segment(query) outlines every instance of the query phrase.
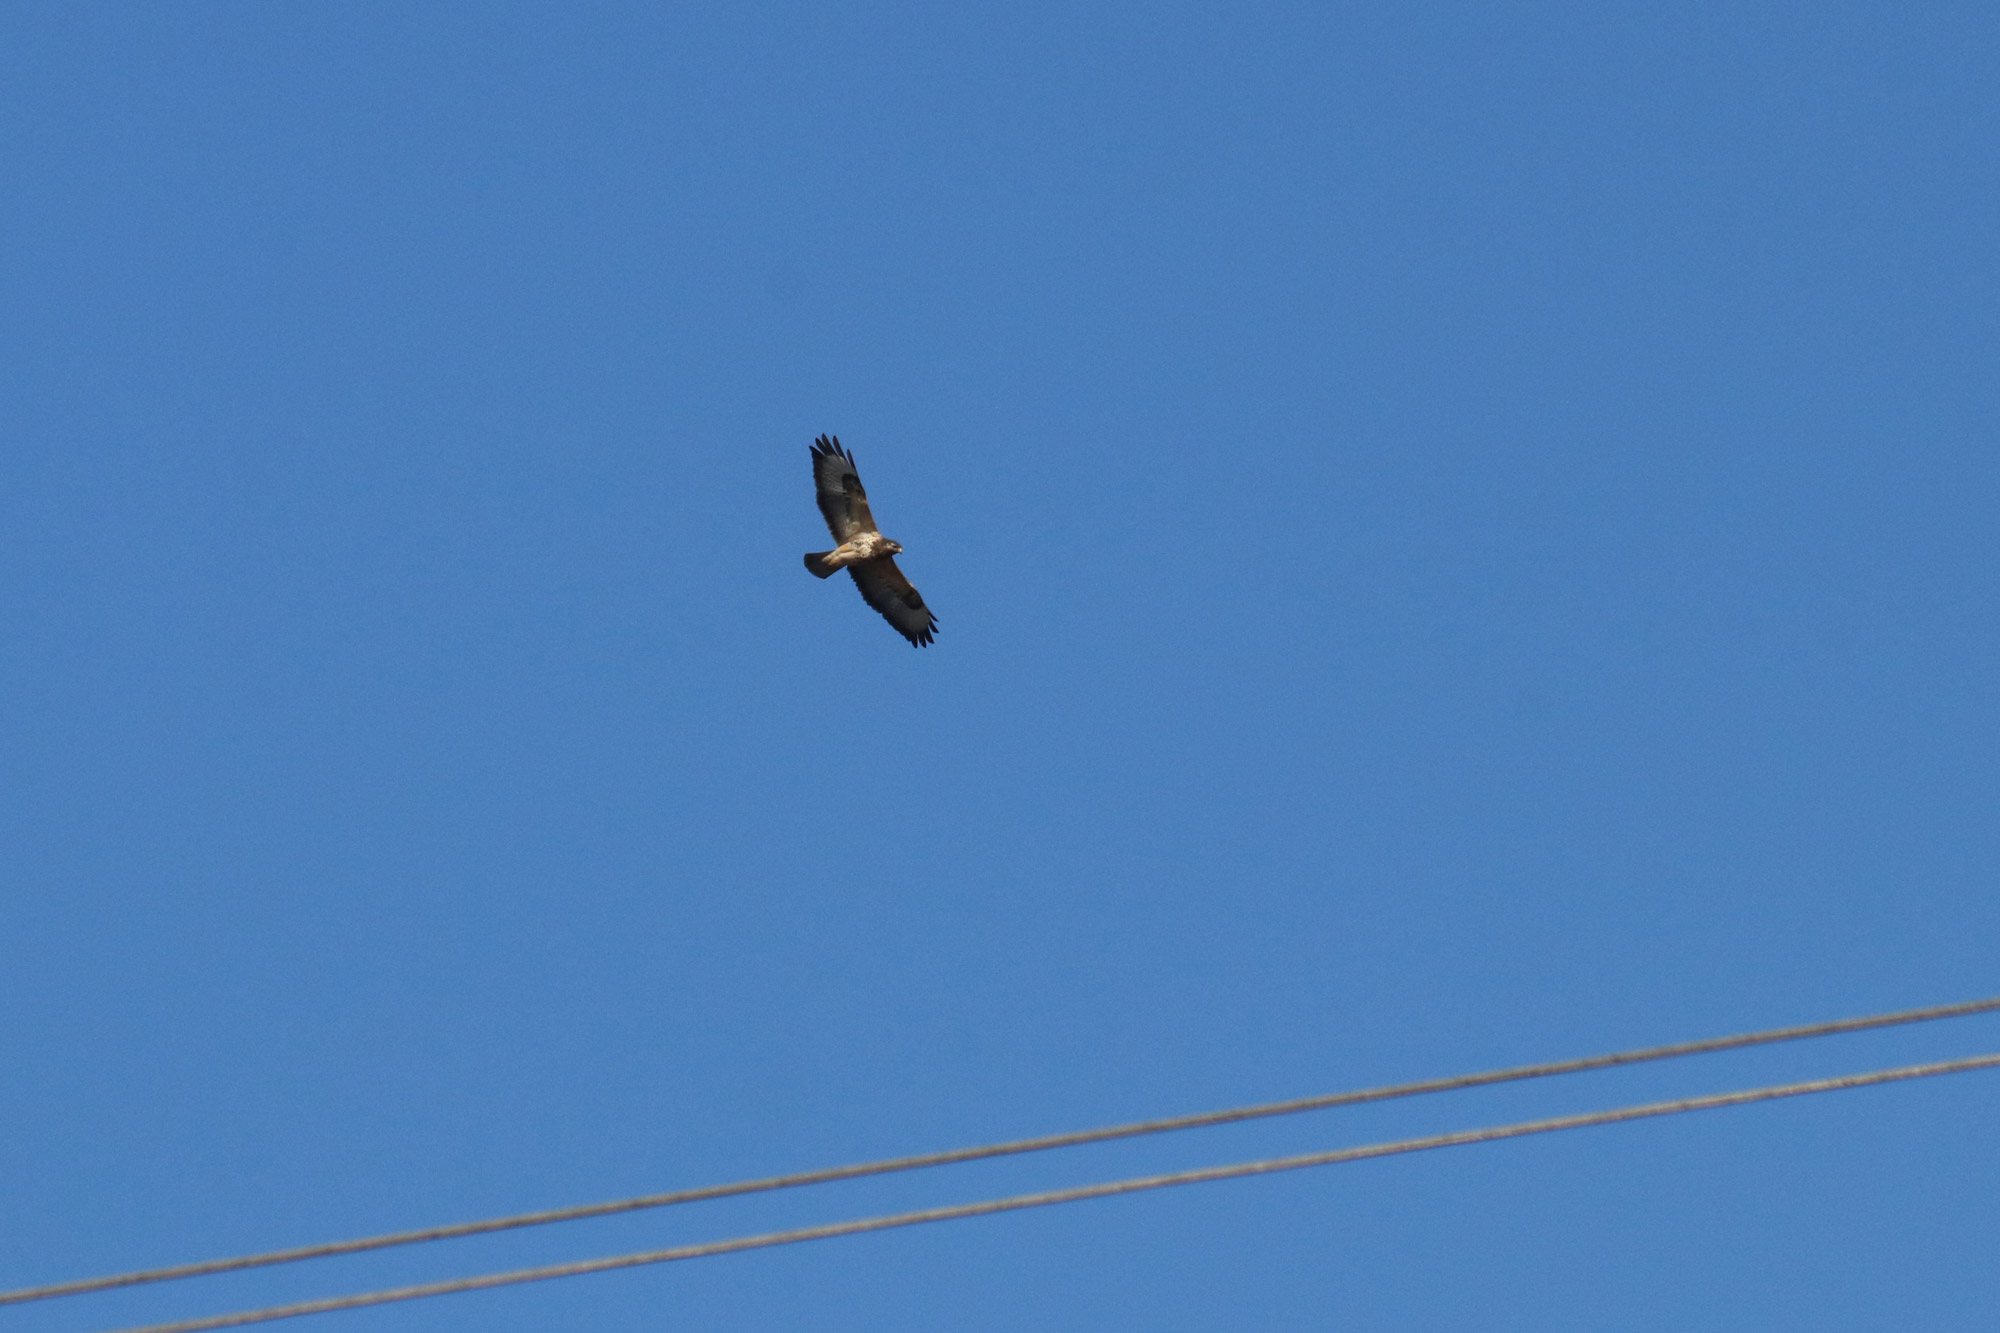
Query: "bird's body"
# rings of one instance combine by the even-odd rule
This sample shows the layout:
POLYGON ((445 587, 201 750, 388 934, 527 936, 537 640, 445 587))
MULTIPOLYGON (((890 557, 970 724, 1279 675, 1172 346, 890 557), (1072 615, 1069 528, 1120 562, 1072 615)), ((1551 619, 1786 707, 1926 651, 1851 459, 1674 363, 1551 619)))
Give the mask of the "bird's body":
POLYGON ((812 448, 817 503, 838 546, 830 551, 805 555, 805 567, 817 577, 826 578, 845 567, 868 604, 884 616, 914 646, 928 646, 936 635, 937 619, 893 560, 904 549, 878 531, 852 458, 834 437, 821 435, 812 448))
POLYGON ((820 555, 808 556, 813 563, 814 572, 819 574, 823 570, 829 575, 836 570, 862 561, 899 554, 902 547, 877 533, 865 533, 842 544, 833 550, 820 555))

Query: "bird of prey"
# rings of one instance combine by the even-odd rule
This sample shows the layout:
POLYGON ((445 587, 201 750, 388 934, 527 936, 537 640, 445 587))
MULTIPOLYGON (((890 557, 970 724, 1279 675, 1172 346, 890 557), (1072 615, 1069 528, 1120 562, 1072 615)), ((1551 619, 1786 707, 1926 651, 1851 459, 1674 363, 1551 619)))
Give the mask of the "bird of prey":
POLYGON ((904 550, 899 544, 883 536, 877 527, 853 460, 835 437, 820 435, 811 449, 817 504, 838 547, 830 551, 805 555, 805 567, 822 580, 845 567, 865 600, 914 646, 928 646, 934 639, 938 622, 914 587, 898 568, 893 557, 904 550))

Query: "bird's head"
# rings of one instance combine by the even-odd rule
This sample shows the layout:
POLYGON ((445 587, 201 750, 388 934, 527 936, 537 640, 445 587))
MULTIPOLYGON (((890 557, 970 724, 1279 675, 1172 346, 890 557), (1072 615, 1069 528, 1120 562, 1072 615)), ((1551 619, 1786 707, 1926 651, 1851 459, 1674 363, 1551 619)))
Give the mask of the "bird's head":
POLYGON ((901 554, 904 548, 898 542, 891 540, 885 541, 883 549, 890 555, 901 554))

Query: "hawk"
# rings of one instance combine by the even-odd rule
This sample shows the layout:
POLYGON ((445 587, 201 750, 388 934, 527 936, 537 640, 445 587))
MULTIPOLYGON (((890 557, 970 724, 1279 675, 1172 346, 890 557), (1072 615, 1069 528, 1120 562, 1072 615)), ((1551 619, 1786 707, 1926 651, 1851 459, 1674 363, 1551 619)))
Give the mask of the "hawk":
POLYGON ((892 558, 904 548, 883 536, 877 528, 853 460, 835 436, 820 435, 811 449, 817 504, 838 546, 831 551, 804 555, 805 567, 818 578, 827 578, 844 566, 866 601, 915 647, 931 645, 939 622, 915 588, 902 573, 892 558))

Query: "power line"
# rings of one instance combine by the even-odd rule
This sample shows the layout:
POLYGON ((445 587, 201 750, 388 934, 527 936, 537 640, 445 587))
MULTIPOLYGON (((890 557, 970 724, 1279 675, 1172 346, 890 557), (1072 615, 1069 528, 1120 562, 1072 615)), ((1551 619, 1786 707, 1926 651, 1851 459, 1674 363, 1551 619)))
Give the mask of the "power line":
POLYGON ((1266 1103, 715 1185, 338 1241, 0 1292, 0 1306, 177 1279, 182 1279, 709 1200, 1230 1123, 1756 1046, 1944 1019, 2000 1010, 2000 996, 1966 1002, 1808 1024, 1443 1078, 1266 1103))
POLYGON ((677 1261, 1133 1193, 1472 1144, 1983 1069, 2000 1068, 2000 1053, 1788 1084, 1681 1099, 1328 1151, 1197 1169, 892 1214, 637 1253, 321 1299, 209 1317, 120 1329, 114 1333, 193 1333, 289 1318, 677 1261))

